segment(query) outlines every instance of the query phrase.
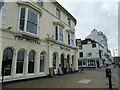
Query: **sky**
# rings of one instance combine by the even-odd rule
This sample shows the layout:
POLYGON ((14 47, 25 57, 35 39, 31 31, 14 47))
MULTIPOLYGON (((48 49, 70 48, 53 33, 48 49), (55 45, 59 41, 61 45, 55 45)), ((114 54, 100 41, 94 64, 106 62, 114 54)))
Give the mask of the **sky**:
POLYGON ((110 1, 112 0, 68 0, 70 1, 66 0, 67 1, 63 0, 57 0, 61 5, 77 19, 77 24, 75 28, 76 32, 75 35, 76 33, 76 38, 81 38, 82 40, 86 38, 91 32, 94 28, 99 31, 102 31, 106 36, 108 40, 108 47, 111 51, 112 56, 113 54, 113 50, 114 48, 115 56, 118 56, 118 3, 117 0, 113 1, 115 0, 110 1), (116 48, 117 50, 115 50, 116 48))

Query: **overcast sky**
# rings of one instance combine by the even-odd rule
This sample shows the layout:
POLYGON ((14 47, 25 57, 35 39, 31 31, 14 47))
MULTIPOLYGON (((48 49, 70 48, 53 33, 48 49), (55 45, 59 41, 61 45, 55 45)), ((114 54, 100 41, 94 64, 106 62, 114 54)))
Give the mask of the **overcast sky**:
MULTIPOLYGON (((106 35, 108 39, 108 43, 109 49, 110 49, 112 54, 113 54, 113 49, 118 49, 118 4, 117 2, 113 2, 113 0, 111 3, 111 0, 105 2, 105 0, 104 1, 102 0, 101 1, 99 0, 97 2, 95 1, 89 2, 91 1, 87 2, 86 0, 82 1, 78 0, 80 1, 74 2, 77 0, 70 0, 71 2, 68 1, 64 2, 66 1, 56 0, 66 9, 77 19, 76 32, 76 38, 78 38, 85 39, 91 32, 95 27, 98 31, 101 31, 106 35)), ((117 56, 117 52, 119 51, 115 51, 115 55, 117 56)))

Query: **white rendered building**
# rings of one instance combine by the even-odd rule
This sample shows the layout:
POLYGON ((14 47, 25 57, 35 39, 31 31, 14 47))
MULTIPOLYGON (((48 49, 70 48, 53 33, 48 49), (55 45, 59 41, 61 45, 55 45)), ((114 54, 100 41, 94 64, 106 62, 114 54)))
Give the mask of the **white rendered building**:
POLYGON ((112 57, 110 51, 111 50, 108 50, 107 38, 106 37, 102 32, 98 32, 98 31, 94 29, 95 30, 91 31, 91 33, 85 40, 81 40, 81 45, 79 46, 79 50, 78 57, 79 57, 78 61, 78 65, 79 69, 81 67, 90 67, 88 68, 93 67, 91 68, 95 67, 96 68, 101 67, 105 65, 110 63, 112 59, 112 57))

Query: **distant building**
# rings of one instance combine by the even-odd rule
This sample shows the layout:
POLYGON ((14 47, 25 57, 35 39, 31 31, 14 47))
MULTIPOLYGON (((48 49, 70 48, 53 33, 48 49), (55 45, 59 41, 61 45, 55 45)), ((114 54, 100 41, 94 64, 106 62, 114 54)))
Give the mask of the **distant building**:
POLYGON ((111 63, 112 59, 111 53, 110 50, 108 50, 107 38, 106 37, 102 32, 98 32, 98 31, 94 29, 91 33, 85 40, 81 40, 81 45, 78 46, 79 50, 78 59, 79 57, 78 62, 78 67, 93 67, 97 68, 98 67, 102 67, 104 65, 111 63))

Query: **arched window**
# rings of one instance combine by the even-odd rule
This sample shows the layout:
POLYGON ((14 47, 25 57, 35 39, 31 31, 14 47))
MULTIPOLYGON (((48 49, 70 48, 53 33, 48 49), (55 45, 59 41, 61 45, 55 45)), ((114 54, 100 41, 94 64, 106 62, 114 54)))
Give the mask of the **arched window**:
POLYGON ((45 54, 42 52, 40 55, 40 72, 44 72, 45 64, 45 54))
POLYGON ((57 58, 55 53, 53 53, 53 68, 56 69, 56 58, 57 58))
POLYGON ((7 75, 11 75, 11 70, 12 64, 13 54, 13 50, 10 48, 6 48, 3 53, 2 67, 2 75, 7 76, 7 75))
POLYGON ((28 73, 34 73, 34 66, 35 54, 32 50, 29 54, 29 58, 28 67, 28 73))
POLYGON ((24 65, 23 67, 24 63, 24 52, 25 51, 22 50, 18 51, 17 60, 17 66, 16 73, 23 73, 23 69, 24 65))

